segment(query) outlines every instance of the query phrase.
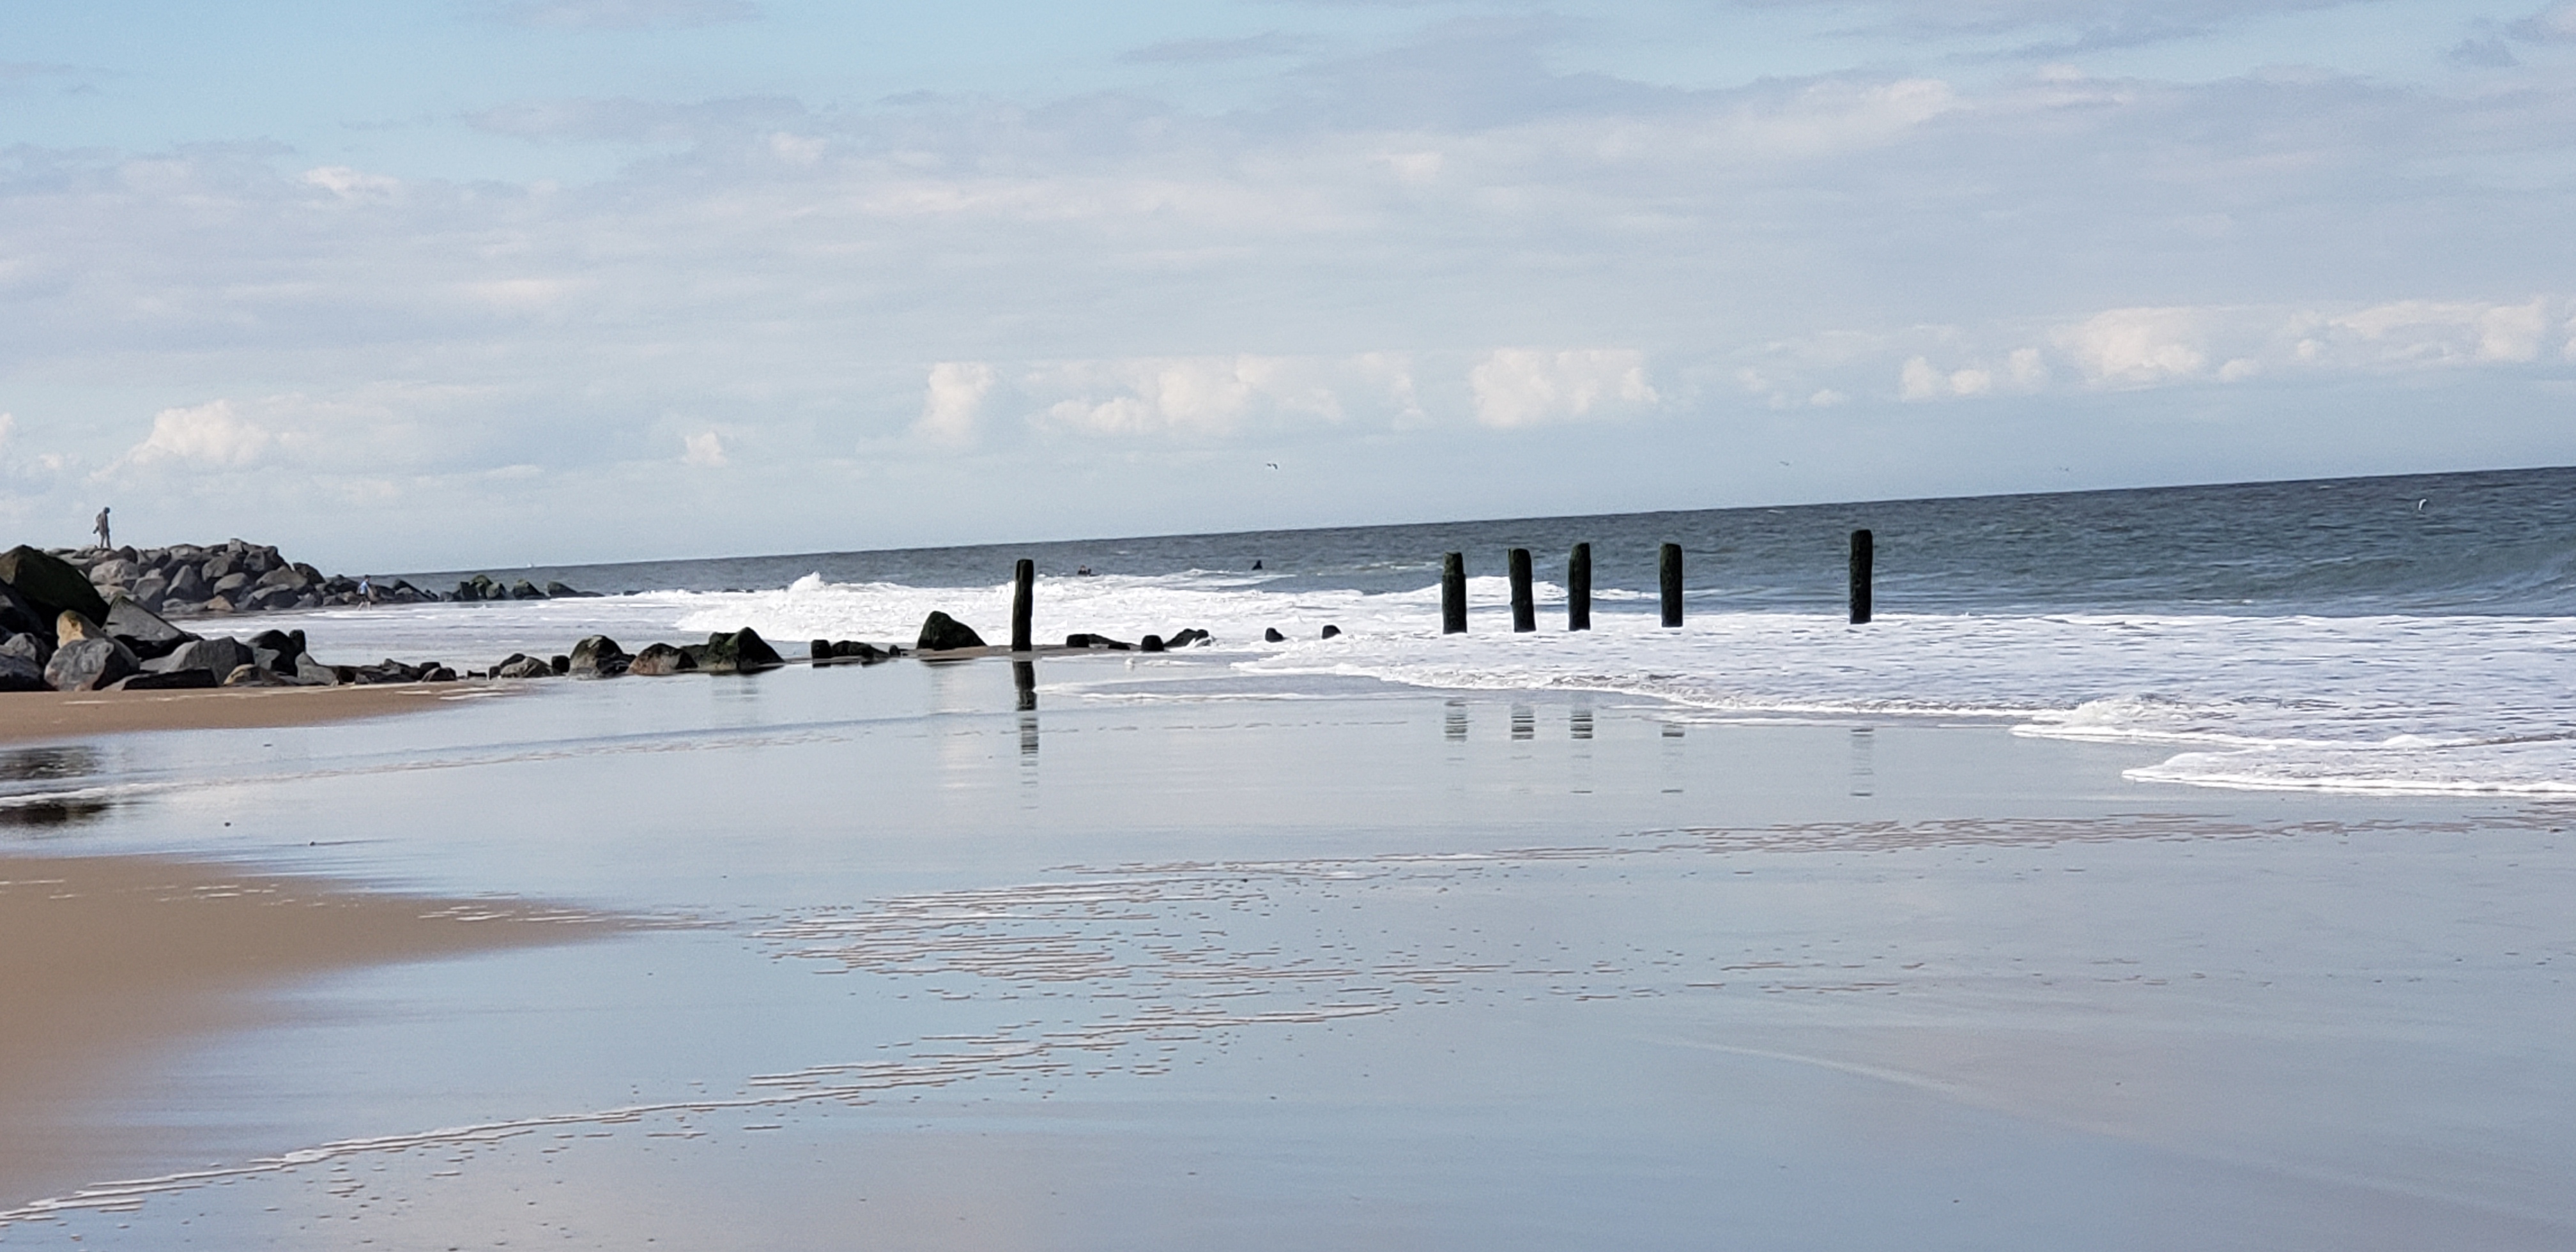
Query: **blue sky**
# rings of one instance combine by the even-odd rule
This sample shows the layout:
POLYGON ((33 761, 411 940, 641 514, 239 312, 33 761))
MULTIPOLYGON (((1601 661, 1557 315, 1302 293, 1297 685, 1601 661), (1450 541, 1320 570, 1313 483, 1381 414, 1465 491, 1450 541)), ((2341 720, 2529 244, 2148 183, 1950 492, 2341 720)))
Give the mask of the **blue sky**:
POLYGON ((0 516, 19 539, 68 544, 110 502, 130 542, 259 537, 338 569, 454 567, 2405 471, 2575 462, 2576 4, 1977 0, 1931 3, 827 5, 761 0, 466 0, 413 4, 133 4, 103 12, 9 1, 0 48, 0 516))

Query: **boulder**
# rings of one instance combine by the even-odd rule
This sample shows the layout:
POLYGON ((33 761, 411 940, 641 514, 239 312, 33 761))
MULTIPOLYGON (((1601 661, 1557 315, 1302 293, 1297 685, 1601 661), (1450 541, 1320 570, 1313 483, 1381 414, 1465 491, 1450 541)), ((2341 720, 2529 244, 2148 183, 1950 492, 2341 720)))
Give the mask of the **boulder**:
POLYGON ((131 598, 147 608, 155 608, 167 598, 168 583, 165 577, 158 573, 150 573, 135 581, 130 592, 131 598))
POLYGON ((90 567, 87 573, 88 580, 104 595, 111 595, 129 585, 141 576, 142 570, 134 561, 120 557, 111 557, 90 567))
POLYGON ((86 615, 66 609, 56 618, 55 641, 58 646, 79 640, 108 638, 105 631, 86 615))
POLYGON ((968 627, 940 611, 933 611, 926 618, 921 628, 916 645, 917 649, 927 651, 987 646, 978 634, 968 627))
POLYGON ((53 689, 67 691, 97 690, 140 671, 140 663, 129 650, 112 639, 95 637, 71 639, 59 646, 45 667, 44 679, 53 689))
POLYGON ((512 582, 507 594, 510 600, 538 600, 546 598, 545 593, 525 578, 512 582))
POLYGON ((834 660, 855 659, 864 664, 874 664, 890 658, 895 653, 889 650, 882 650, 865 642, 853 641, 837 641, 830 645, 830 655, 834 660))
POLYGON ((53 629, 53 617, 20 594, 6 582, 0 582, 0 637, 23 632, 50 636, 53 629))
POLYGON ((219 684, 212 672, 200 669, 183 669, 164 672, 140 672, 118 680, 109 686, 108 690, 131 691, 212 688, 219 684))
POLYGON ((263 588, 282 587, 299 592, 315 580, 307 579, 303 573, 292 566, 282 566, 263 574, 254 581, 254 585, 263 588))
POLYGON ((308 655, 299 655, 295 660, 294 676, 300 680, 315 685, 335 685, 345 681, 340 675, 339 668, 323 664, 308 655))
POLYGON ((577 641, 570 654, 569 675, 578 678, 612 678, 624 673, 632 660, 613 639, 603 635, 592 635, 577 641))
POLYGON ((699 665, 710 672, 754 672, 784 665, 784 659, 751 628, 746 627, 737 631, 711 634, 699 665))
POLYGON ((106 601, 80 570, 61 559, 31 547, 22 545, 0 554, 0 583, 6 583, 49 623, 65 610, 76 611, 95 622, 106 614, 106 601))
POLYGON ((635 675, 667 675, 696 670, 696 663, 684 651, 667 644, 656 643, 648 646, 631 658, 626 672, 635 675))
POLYGON ((1195 628, 1186 628, 1166 638, 1165 645, 1169 648, 1177 648, 1202 644, 1212 640, 1212 635, 1206 630, 1195 628))
POLYGON ((254 650, 262 649, 274 652, 281 664, 269 667, 275 669, 291 669, 293 660, 306 652, 306 636, 302 630, 284 631, 270 629, 253 636, 248 642, 254 650))
POLYGON ((111 601, 102 625, 107 635, 122 642, 140 658, 149 659, 164 656, 199 637, 174 626, 131 598, 120 596, 111 601))
POLYGON ((1321 629, 1320 638, 1327 639, 1339 636, 1342 632, 1337 625, 1327 624, 1321 629))
POLYGON ((1146 634, 1138 641, 1137 650, 1146 653, 1159 653, 1165 651, 1165 643, 1159 635, 1151 634, 1146 634))
POLYGON ((551 673, 555 676, 568 676, 570 665, 570 659, 568 655, 558 654, 549 658, 549 666, 551 673))
POLYGON ((550 598, 594 598, 598 593, 580 591, 560 581, 548 581, 543 589, 545 595, 550 598))
POLYGON ((0 692, 42 691, 51 689, 46 680, 43 668, 30 660, 14 654, 0 653, 0 692))
POLYGON ((215 676, 227 675, 240 666, 253 663, 252 650, 238 640, 226 636, 212 639, 196 639, 184 644, 163 657, 144 662, 141 668, 155 672, 171 672, 184 669, 202 669, 215 676))
POLYGON ((238 601, 246 596, 246 591, 253 583, 253 576, 236 570, 212 581, 212 589, 214 594, 238 601))
POLYGON ((49 659, 55 645, 43 636, 30 632, 17 632, 0 641, 0 656, 14 656, 27 661, 39 668, 49 659))
POLYGON ((516 679, 553 676, 554 671, 547 660, 514 654, 490 672, 493 678, 516 679))
POLYGON ((238 571, 239 567, 239 554, 232 550, 216 549, 202 562, 201 576, 210 585, 238 571))
POLYGON ((1265 628, 1263 637, 1265 642, 1274 643, 1280 643, 1285 642, 1285 636, 1275 628, 1265 628))
POLYGON ((221 685, 227 687, 276 687, 294 685, 286 680, 256 665, 246 664, 234 669, 223 678, 221 685))
POLYGON ((168 600, 201 601, 211 594, 211 585, 195 565, 179 564, 169 573, 167 595, 168 600))

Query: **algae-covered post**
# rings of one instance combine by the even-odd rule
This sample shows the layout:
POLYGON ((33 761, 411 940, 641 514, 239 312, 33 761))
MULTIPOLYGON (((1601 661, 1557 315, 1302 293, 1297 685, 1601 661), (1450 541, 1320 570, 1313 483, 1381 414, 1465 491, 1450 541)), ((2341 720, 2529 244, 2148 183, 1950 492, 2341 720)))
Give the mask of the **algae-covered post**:
POLYGON ((1661 544, 1659 559, 1662 624, 1666 628, 1680 627, 1683 622, 1683 560, 1681 546, 1675 543, 1661 544))
POLYGON ((1508 569, 1514 630, 1517 634, 1536 630, 1532 575, 1531 554, 1527 548, 1513 548, 1508 551, 1508 569))
POLYGON ((1850 537, 1849 572, 1849 621, 1854 624, 1868 623, 1872 616, 1872 574, 1874 559, 1874 539, 1871 529, 1853 530, 1850 537))
POLYGON ((1467 629, 1466 580, 1463 553, 1451 552, 1444 555, 1441 580, 1442 596, 1442 633, 1464 633, 1467 629))
POLYGON ((1568 613, 1567 630, 1581 631, 1590 629, 1591 587, 1591 549, 1589 543, 1578 543, 1573 547, 1568 564, 1568 613))
POLYGON ((1032 635, 1034 568, 1034 560, 1023 558, 1016 563, 1011 624, 1011 651, 1026 652, 1032 650, 1032 635))

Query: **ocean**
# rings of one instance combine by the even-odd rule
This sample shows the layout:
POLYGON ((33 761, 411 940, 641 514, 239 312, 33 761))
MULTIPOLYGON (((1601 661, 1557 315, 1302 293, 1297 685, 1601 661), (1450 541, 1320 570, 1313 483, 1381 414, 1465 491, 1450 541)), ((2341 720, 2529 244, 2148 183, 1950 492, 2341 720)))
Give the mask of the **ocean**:
MULTIPOLYGON (((299 614, 328 660, 441 659, 462 668, 487 666, 511 651, 564 652, 578 635, 604 630, 629 648, 750 625, 794 655, 812 637, 909 643, 926 613, 942 609, 999 640, 1006 632, 1011 563, 1026 556, 1040 569, 1036 622, 1041 641, 1084 630, 1126 639, 1198 626, 1217 638, 1188 660, 1214 664, 1215 693, 1293 698, 1317 683, 1361 679, 1420 688, 1606 692, 1669 704, 1676 716, 1709 719, 2002 719, 2023 735, 2171 746, 2169 759, 2129 771, 2139 781, 2223 787, 2405 793, 2576 795, 2576 468, 2411 476, 771 556, 488 571, 610 592, 600 599, 299 614), (1876 536, 1875 621, 1857 628, 1844 621, 1847 535, 1861 526, 1876 536), (1564 560, 1577 541, 1593 545, 1596 629, 1564 631, 1564 560), (1470 634, 1438 633, 1438 561, 1462 551, 1470 570, 1470 634), (1534 551, 1541 630, 1510 634, 1505 552, 1534 551), (1656 549, 1667 541, 1685 549, 1686 623, 1676 631, 1658 624, 1656 549)), ((410 574, 432 588, 476 571, 410 574)))

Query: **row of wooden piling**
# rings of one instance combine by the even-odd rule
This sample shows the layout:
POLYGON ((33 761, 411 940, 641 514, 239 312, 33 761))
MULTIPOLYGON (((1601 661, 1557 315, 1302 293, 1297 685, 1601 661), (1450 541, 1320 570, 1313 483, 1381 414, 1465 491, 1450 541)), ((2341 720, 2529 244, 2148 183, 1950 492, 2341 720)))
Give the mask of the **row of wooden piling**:
MULTIPOLYGON (((1848 564, 1848 605, 1851 624, 1871 621, 1874 537, 1869 528, 1851 531, 1848 564)), ((1570 552, 1567 569, 1567 630, 1583 631, 1591 629, 1592 555, 1590 543, 1576 543, 1570 552)), ((1507 558, 1514 632, 1531 632, 1537 630, 1530 550, 1512 547, 1507 558)), ((1683 624, 1683 554, 1679 543, 1662 543, 1658 556, 1662 626, 1675 629, 1683 624)), ((1441 577, 1443 633, 1467 632, 1466 573, 1463 552, 1444 554, 1441 577)), ((1034 561, 1023 558, 1016 562, 1011 623, 1011 651, 1031 652, 1035 572, 1034 561)))
MULTIPOLYGON (((1848 605, 1850 622, 1857 625, 1871 621, 1874 536, 1868 528, 1851 531, 1848 564, 1848 605)), ((1590 543, 1576 543, 1570 553, 1567 570, 1567 630, 1582 631, 1591 629, 1592 556, 1590 543)), ((1537 630, 1532 578, 1532 556, 1527 548, 1512 548, 1506 557, 1514 632, 1529 632, 1537 630)), ((1443 556, 1441 581, 1443 633, 1464 633, 1467 629, 1465 554, 1453 551, 1443 556)), ((1662 626, 1675 629, 1683 624, 1683 551, 1678 543, 1662 543, 1658 560, 1662 626)))

